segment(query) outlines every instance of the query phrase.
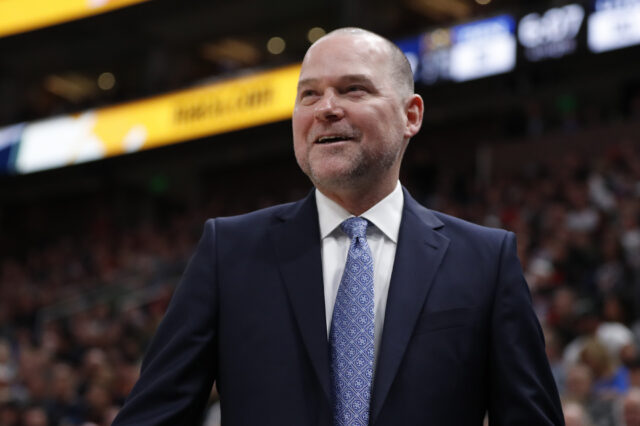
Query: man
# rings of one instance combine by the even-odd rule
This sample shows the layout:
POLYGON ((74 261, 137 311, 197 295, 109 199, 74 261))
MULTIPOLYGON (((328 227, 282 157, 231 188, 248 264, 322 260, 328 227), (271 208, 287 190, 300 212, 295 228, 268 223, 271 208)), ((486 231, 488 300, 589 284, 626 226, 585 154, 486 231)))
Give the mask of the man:
POLYGON ((559 400, 545 355, 543 340, 517 258, 513 233, 476 226, 426 209, 417 204, 399 184, 399 167, 407 144, 422 126, 423 100, 413 92, 411 69, 402 52, 386 39, 361 29, 340 29, 325 36, 311 47, 303 60, 293 118, 295 158, 317 189, 303 200, 236 217, 208 220, 203 236, 144 361, 141 376, 114 425, 196 425, 215 379, 220 393, 223 425, 481 425, 487 411, 492 425, 563 425, 559 400))

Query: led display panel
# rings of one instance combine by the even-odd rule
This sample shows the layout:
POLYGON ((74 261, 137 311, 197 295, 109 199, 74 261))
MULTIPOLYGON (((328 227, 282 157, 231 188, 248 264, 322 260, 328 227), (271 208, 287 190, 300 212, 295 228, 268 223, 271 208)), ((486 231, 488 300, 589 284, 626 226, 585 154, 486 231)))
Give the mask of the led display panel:
POLYGON ((594 6, 594 12, 589 16, 587 38, 589 49, 594 52, 598 53, 640 44, 640 0, 596 0, 594 6))
POLYGON ((455 81, 464 81, 508 72, 514 69, 516 61, 516 50, 515 23, 512 17, 508 15, 503 15, 497 17, 452 27, 453 42, 451 47, 450 70, 450 78, 455 81))
POLYGON ((399 47, 403 50, 412 63, 416 80, 428 85, 434 84, 440 81, 451 81, 460 82, 508 72, 514 69, 516 61, 516 53, 515 20, 509 15, 502 15, 496 17, 459 25, 449 28, 441 28, 423 34, 419 39, 419 46, 409 40, 398 42, 399 47))
POLYGON ((8 127, 0 128, 0 174, 6 174, 13 171, 12 166, 17 150, 21 133, 26 123, 20 123, 8 127))
POLYGON ((518 40, 524 48, 524 56, 531 61, 537 61, 552 58, 559 58, 574 52, 577 46, 577 37, 583 23, 585 14, 584 8, 578 4, 570 4, 562 7, 552 8, 542 14, 536 13, 526 14, 518 23, 518 40))

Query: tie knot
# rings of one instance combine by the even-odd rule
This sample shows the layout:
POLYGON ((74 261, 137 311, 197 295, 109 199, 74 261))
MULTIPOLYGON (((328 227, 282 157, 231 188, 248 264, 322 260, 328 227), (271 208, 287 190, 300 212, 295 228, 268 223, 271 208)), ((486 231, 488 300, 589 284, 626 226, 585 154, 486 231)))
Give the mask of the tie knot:
POLYGON ((364 238, 366 235, 366 230, 369 222, 365 219, 360 217, 352 217, 342 222, 340 226, 343 231, 352 239, 356 237, 360 237, 364 238))

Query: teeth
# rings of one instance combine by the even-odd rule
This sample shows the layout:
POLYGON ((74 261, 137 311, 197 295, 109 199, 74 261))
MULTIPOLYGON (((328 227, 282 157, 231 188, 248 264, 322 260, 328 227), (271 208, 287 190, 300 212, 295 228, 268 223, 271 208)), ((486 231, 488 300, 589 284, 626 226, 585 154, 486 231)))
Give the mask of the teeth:
POLYGON ((324 137, 320 137, 318 140, 319 143, 324 143, 337 141, 350 139, 350 138, 342 136, 326 136, 324 137))

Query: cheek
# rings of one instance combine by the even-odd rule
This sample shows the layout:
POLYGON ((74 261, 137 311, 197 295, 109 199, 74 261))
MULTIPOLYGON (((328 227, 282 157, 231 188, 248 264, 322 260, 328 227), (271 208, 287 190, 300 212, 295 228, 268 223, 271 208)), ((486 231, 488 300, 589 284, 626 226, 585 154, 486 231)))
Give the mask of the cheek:
POLYGON ((404 130, 402 120, 402 116, 396 111, 384 109, 373 109, 364 116, 359 118, 359 122, 371 135, 385 139, 403 134, 404 130))
POLYGON ((294 153, 296 160, 300 167, 304 170, 306 166, 308 154, 308 146, 305 138, 301 133, 300 129, 293 125, 293 143, 294 153))
POLYGON ((309 132, 313 121, 313 117, 308 112, 300 111, 296 108, 294 111, 292 119, 292 129, 294 148, 297 157, 300 153, 308 151, 308 142, 309 132))
POLYGON ((303 133, 307 133, 313 119, 313 115, 306 108, 297 106, 294 109, 292 117, 292 125, 294 134, 302 135, 303 133))
POLYGON ((305 144, 298 138, 294 135, 293 146, 296 157, 298 157, 302 155, 307 151, 306 144, 305 144))
POLYGON ((363 130, 363 131, 369 138, 372 148, 379 149, 383 149, 391 145, 391 141, 396 139, 398 135, 397 129, 382 117, 378 117, 377 119, 371 120, 363 130))

